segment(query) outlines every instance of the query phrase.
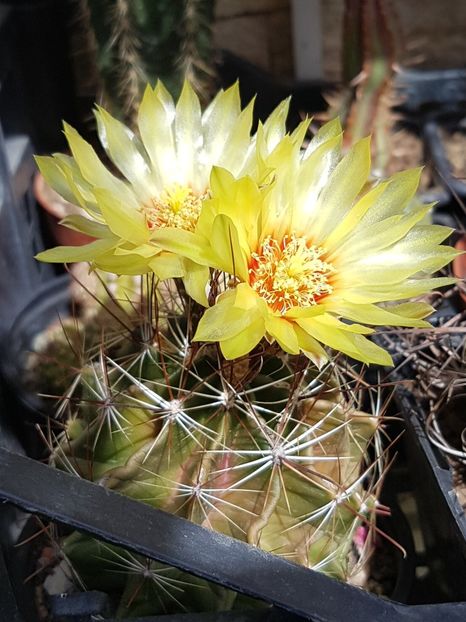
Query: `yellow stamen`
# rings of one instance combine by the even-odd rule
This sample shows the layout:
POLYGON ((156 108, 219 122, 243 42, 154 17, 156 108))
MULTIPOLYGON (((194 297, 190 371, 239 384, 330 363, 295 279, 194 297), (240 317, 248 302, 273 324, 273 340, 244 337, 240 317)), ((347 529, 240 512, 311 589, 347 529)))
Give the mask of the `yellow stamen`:
POLYGON ((325 250, 312 244, 304 237, 298 237, 293 234, 285 235, 280 243, 270 236, 266 237, 257 252, 252 253, 249 269, 251 287, 268 303, 273 310, 283 314, 292 307, 308 307, 316 304, 325 296, 332 292, 333 288, 329 280, 334 270, 333 266, 319 258, 324 254, 325 250))
POLYGON ((143 210, 146 217, 147 225, 149 229, 155 229, 163 227, 174 227, 190 231, 194 231, 196 225, 198 220, 202 204, 202 200, 206 197, 206 193, 199 195, 193 192, 191 188, 177 185, 163 191, 159 197, 151 199, 151 203, 143 205, 143 210))

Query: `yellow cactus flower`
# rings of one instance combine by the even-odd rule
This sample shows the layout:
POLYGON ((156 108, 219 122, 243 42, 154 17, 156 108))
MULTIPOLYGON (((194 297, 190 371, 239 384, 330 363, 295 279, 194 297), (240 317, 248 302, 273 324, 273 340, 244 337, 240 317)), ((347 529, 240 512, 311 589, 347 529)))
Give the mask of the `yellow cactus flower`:
POLYGON ((229 275, 215 304, 206 310, 198 326, 195 341, 218 342, 225 357, 231 359, 247 354, 265 337, 278 343, 285 352, 297 354, 302 350, 318 363, 325 355, 323 344, 366 363, 392 364, 389 354, 365 337, 374 330, 365 325, 386 325, 408 327, 429 327, 424 319, 433 309, 424 302, 404 302, 382 306, 378 304, 416 297, 438 286, 453 282, 450 278, 430 278, 430 274, 448 263, 457 254, 451 247, 439 245, 452 231, 445 227, 421 222, 431 207, 417 203, 415 197, 420 170, 409 170, 377 183, 369 183, 370 165, 369 139, 362 140, 344 157, 341 153, 342 128, 336 120, 324 126, 301 156, 297 150, 278 163, 274 181, 268 188, 261 188, 250 178, 235 179, 226 170, 214 169, 211 183, 212 199, 206 203, 195 232, 164 241, 166 248, 170 246, 229 275))
MULTIPOLYGON (((236 176, 246 173, 261 181, 270 171, 267 158, 272 156, 284 135, 288 101, 282 102, 251 139, 252 102, 242 111, 237 84, 219 93, 202 114, 198 98, 187 81, 176 105, 160 81, 155 88, 147 87, 139 109, 139 137, 101 108, 97 108, 96 113, 100 139, 108 157, 122 175, 116 175, 103 164, 92 147, 68 124, 63 127, 73 157, 57 154, 51 157, 37 157, 37 163, 47 182, 65 199, 82 207, 89 217, 69 216, 62 223, 98 239, 84 247, 59 247, 40 253, 37 259, 50 262, 90 261, 97 268, 119 274, 142 274, 152 271, 160 278, 183 277, 189 295, 206 305, 205 289, 209 273, 207 267, 161 249, 156 240, 157 231, 174 229, 189 232, 195 229, 203 200, 208 196, 210 174, 214 164, 223 167, 236 176)), ((295 136, 296 141, 302 138, 308 123, 303 123, 295 136)))

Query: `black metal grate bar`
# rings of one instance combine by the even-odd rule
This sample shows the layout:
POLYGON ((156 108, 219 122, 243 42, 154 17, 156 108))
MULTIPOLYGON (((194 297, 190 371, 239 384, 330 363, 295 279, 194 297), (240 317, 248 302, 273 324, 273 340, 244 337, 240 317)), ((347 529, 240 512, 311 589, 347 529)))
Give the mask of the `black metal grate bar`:
POLYGON ((466 618, 466 602, 432 606, 406 606, 384 600, 268 553, 108 490, 103 487, 44 465, 31 459, 0 449, 0 498, 31 512, 37 513, 133 551, 248 595, 268 602, 280 608, 315 622, 343 622, 350 618, 362 622, 397 622, 404 620, 411 622, 463 622, 466 618))

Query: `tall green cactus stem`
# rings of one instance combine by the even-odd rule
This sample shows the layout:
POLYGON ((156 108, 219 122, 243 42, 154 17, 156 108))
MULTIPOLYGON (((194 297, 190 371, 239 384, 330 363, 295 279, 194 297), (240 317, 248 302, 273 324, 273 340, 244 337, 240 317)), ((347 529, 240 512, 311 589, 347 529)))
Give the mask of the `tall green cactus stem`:
POLYGON ((390 110, 391 88, 397 54, 397 43, 393 26, 395 20, 393 8, 390 3, 379 0, 345 0, 344 24, 342 58, 344 87, 337 97, 331 98, 328 114, 329 118, 341 117, 345 128, 345 140, 348 147, 371 133, 373 137, 373 159, 374 169, 380 174, 386 173, 390 153, 389 142, 389 131, 394 117, 390 110))
POLYGON ((154 83, 161 78, 172 93, 178 96, 185 78, 192 80, 193 86, 205 103, 210 99, 214 74, 211 25, 214 18, 214 0, 81 0, 79 13, 88 12, 89 36, 96 41, 96 57, 102 80, 101 91, 95 95, 112 113, 134 129, 136 123, 139 100, 147 82, 154 83))
POLYGON ((204 104, 208 103, 212 94, 212 89, 215 78, 215 71, 211 59, 213 52, 211 42, 212 37, 211 28, 214 11, 214 4, 209 0, 184 0, 184 13, 182 23, 182 35, 178 65, 182 75, 190 82, 204 104))

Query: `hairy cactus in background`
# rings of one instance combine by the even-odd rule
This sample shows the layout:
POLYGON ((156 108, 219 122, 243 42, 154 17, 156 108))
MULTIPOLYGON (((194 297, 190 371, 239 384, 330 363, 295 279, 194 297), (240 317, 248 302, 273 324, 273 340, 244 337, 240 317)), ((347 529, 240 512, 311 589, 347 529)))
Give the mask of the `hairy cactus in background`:
MULTIPOLYGON (((39 158, 39 166, 52 186, 85 208, 88 217, 68 217, 70 227, 92 234, 97 240, 80 248, 64 247, 43 252, 39 258, 50 261, 91 261, 92 267, 142 279, 142 293, 136 300, 106 301, 117 324, 101 325, 100 336, 76 363, 76 375, 59 406, 61 433, 56 436, 52 451, 53 464, 120 492, 335 577, 347 579, 353 569, 350 553, 354 531, 362 522, 373 523, 376 505, 373 489, 380 475, 380 455, 371 466, 366 461, 368 444, 377 429, 380 401, 371 415, 360 411, 358 374, 342 375, 328 347, 367 363, 391 364, 387 353, 364 336, 372 332, 368 325, 429 326, 423 319, 432 309, 422 302, 391 304, 452 280, 428 277, 456 254, 440 244, 449 232, 448 228, 418 224, 429 208, 412 203, 419 172, 408 172, 376 185, 370 178, 369 141, 362 140, 344 157, 341 152, 342 132, 337 121, 325 125, 302 154, 300 149, 309 121, 305 121, 289 136, 285 129, 287 102, 283 102, 251 138, 251 105, 241 112, 237 86, 219 93, 204 113, 190 86, 186 83, 176 107, 163 85, 147 89, 139 115, 140 138, 100 108, 97 114, 103 146, 124 178, 112 174, 73 129, 65 128, 73 157, 39 158)), ((227 591, 74 533, 64 544, 64 551, 87 588, 108 589, 118 602, 120 615, 192 610, 225 610, 243 601, 227 591)))
POLYGON ((175 2, 168 0, 77 0, 75 10, 76 15, 74 31, 78 37, 76 44, 76 71, 80 77, 81 89, 89 80, 89 68, 94 69, 94 95, 114 114, 132 128, 136 126, 138 105, 146 83, 161 78, 172 93, 179 94, 184 78, 189 79, 198 94, 204 102, 209 100, 215 80, 215 73, 213 62, 211 25, 214 17, 214 0, 184 0, 175 2))
POLYGON ((402 45, 398 38, 396 13, 391 2, 378 0, 344 0, 344 12, 341 60, 343 86, 339 92, 329 96, 329 108, 324 117, 329 118, 340 117, 345 128, 345 142, 348 148, 366 135, 371 134, 373 138, 372 150, 374 170, 381 176, 385 175, 389 167, 392 149, 390 131, 395 123, 395 115, 392 109, 395 103, 395 97, 392 89, 396 62, 402 45))

